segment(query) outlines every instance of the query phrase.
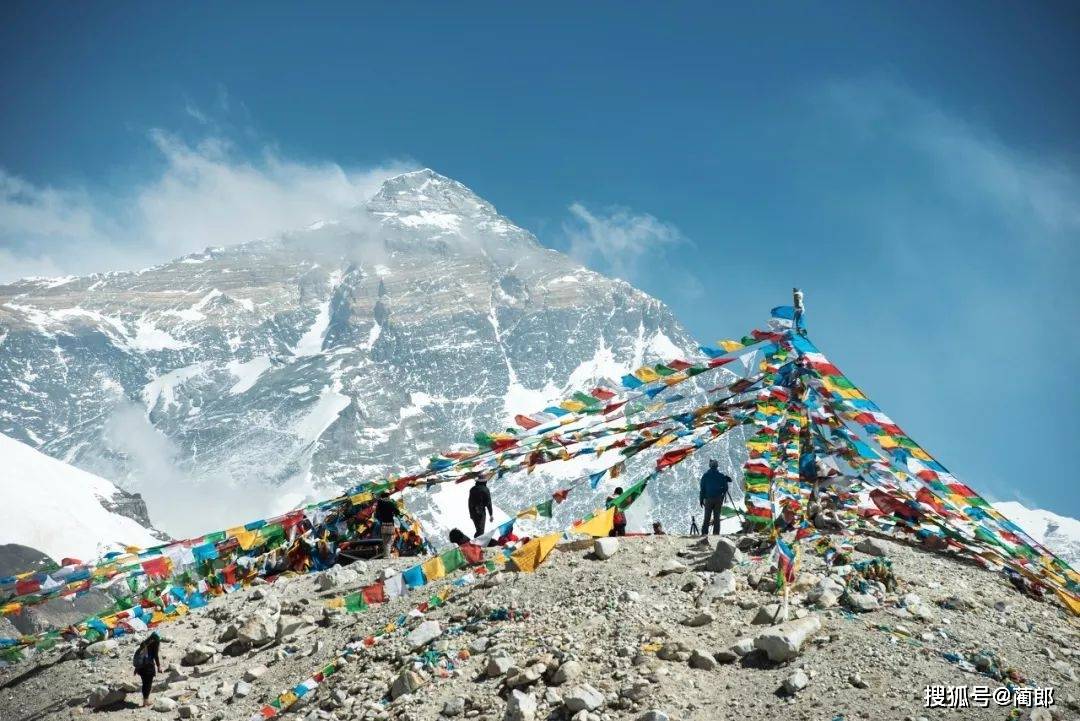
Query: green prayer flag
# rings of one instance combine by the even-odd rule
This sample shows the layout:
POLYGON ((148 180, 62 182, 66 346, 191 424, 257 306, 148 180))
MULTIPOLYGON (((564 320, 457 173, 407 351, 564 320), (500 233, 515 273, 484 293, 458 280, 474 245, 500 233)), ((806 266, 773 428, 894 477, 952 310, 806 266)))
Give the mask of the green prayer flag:
POLYGON ((455 547, 441 554, 441 559, 446 573, 450 573, 460 568, 465 565, 465 560, 460 548, 455 547))
POLYGON ((551 518, 553 514, 553 499, 548 499, 548 500, 537 505, 536 508, 538 515, 543 518, 551 518))
POLYGON ((358 592, 347 595, 344 600, 346 610, 351 613, 355 613, 363 611, 367 609, 367 605, 363 597, 363 593, 358 592))

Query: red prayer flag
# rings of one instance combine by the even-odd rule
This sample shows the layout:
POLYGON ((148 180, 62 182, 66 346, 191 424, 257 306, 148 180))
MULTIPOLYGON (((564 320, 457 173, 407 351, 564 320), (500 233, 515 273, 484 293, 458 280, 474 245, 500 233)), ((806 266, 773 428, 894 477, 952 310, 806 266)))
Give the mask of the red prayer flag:
POLYGON ((361 591, 364 601, 370 604, 379 603, 383 603, 387 601, 384 588, 384 582, 381 580, 374 584, 364 587, 361 591))
POLYGON ((530 430, 540 425, 540 423, 524 415, 515 415, 515 422, 526 430, 530 430))
POLYGON ((604 388, 598 387, 593 389, 590 393, 592 396, 600 400, 605 401, 609 400, 617 395, 613 392, 604 388))

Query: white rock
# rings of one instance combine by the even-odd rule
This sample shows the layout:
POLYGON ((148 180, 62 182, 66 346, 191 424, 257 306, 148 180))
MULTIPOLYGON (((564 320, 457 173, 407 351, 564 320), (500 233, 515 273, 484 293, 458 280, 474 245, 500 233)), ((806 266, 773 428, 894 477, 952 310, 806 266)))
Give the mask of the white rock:
POLYGON ((441 625, 436 621, 432 620, 428 620, 423 622, 407 635, 407 642, 411 648, 415 650, 424 646, 440 636, 442 633, 441 625))
POLYGON ((855 549, 860 552, 875 556, 885 556, 888 552, 888 544, 880 539, 865 537, 855 545, 855 549))
POLYGON ((101 685, 93 687, 87 699, 87 704, 94 709, 98 709, 114 705, 126 700, 127 690, 121 687, 101 685))
POLYGON ((537 703, 534 697, 530 694, 514 689, 508 698, 504 717, 504 721, 534 721, 537 709, 537 703))
POLYGON ((390 694, 392 699, 396 699, 404 695, 410 694, 420 688, 424 683, 424 678, 414 671, 409 670, 405 670, 395 679, 390 689, 390 694))
POLYGON ((165 696, 158 696, 153 703, 152 708, 153 711, 164 713, 175 711, 177 707, 177 702, 174 700, 165 696))
POLYGON ((461 715, 465 712, 466 704, 465 698, 459 696, 448 700, 444 705, 442 711, 442 715, 449 717, 455 717, 461 715))
POLYGON ((268 670, 266 666, 260 664, 246 670, 243 676, 243 680, 249 682, 253 682, 263 676, 268 670))
POLYGON ((558 667, 551 679, 551 685, 558 686, 568 683, 572 683, 582 676, 583 672, 583 667, 578 661, 572 660, 568 660, 558 667))
POLYGON ((196 644, 188 649, 181 660, 181 664, 185 666, 195 666, 203 664, 210 660, 217 651, 211 646, 203 644, 196 644))
POLYGON ((845 604, 851 609, 858 612, 867 612, 876 610, 880 607, 880 603, 877 598, 869 594, 859 593, 848 593, 844 598, 845 604))
POLYGON ((809 684, 809 679, 807 675, 802 669, 798 669, 792 674, 784 680, 782 685, 783 689, 787 694, 792 695, 805 688, 809 684))
POLYGON ((706 562, 706 569, 718 573, 732 569, 735 565, 742 562, 745 558, 733 542, 726 538, 719 538, 716 548, 706 562))
POLYGON ((680 622, 684 625, 691 627, 701 627, 712 623, 715 619, 711 613, 706 612, 702 612, 693 616, 685 618, 680 622))
POLYGON ((564 705, 572 713, 577 713, 581 711, 591 711, 600 707, 604 702, 604 697, 602 693, 588 684, 581 684, 570 688, 563 696, 564 705))
POLYGON ((593 546, 593 552, 596 557, 601 560, 607 560, 616 553, 619 548, 619 542, 617 538, 613 537, 603 537, 595 540, 593 546))
POLYGON ((684 573, 689 570, 687 566, 676 559, 666 559, 661 565, 659 575, 662 576, 678 573, 684 573))
POLYGON ((817 615, 786 622, 780 625, 768 629, 754 639, 754 647, 765 652, 770 660, 776 662, 786 661, 796 657, 799 653, 806 639, 821 628, 821 622, 817 615))
POLYGON ((782 623, 787 620, 783 612, 783 608, 781 604, 768 604, 758 608, 754 616, 750 622, 755 625, 782 623))

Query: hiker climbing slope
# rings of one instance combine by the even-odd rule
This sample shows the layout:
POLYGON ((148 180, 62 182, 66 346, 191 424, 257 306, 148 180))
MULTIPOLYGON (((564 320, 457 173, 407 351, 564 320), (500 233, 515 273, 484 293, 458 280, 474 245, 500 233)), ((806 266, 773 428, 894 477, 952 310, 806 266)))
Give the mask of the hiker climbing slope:
POLYGON ((154 677, 162 669, 159 655, 160 639, 158 633, 154 632, 140 643, 135 652, 133 658, 134 673, 140 677, 143 700, 143 707, 150 706, 149 698, 154 677))

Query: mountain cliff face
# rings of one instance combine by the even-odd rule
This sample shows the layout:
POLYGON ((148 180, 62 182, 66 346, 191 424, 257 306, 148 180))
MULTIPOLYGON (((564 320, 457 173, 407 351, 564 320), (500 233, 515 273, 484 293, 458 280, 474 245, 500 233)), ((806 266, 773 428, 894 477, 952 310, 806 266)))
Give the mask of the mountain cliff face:
MULTIPOLYGON (((537 411, 549 400, 599 377, 616 377, 646 360, 679 356, 697 345, 663 304, 619 280, 608 279, 541 245, 461 184, 425 169, 392 178, 350 217, 328 220, 284 236, 205 251, 141 271, 55 279, 26 279, 0 288, 0 432, 144 495, 156 525, 174 535, 186 535, 276 512, 363 480, 412 467, 431 452, 471 440, 475 431, 505 428, 514 413, 537 411)), ((526 500, 510 485, 492 488, 497 502, 512 511, 526 500)), ((418 511, 434 519, 437 504, 417 498, 418 511)))

